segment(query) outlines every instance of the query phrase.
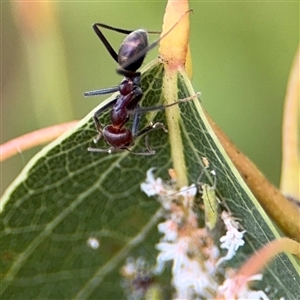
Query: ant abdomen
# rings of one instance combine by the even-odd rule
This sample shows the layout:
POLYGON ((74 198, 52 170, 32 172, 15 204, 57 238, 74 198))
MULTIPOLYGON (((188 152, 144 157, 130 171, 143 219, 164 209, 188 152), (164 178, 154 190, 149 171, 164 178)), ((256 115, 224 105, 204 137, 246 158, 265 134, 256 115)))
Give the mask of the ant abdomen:
POLYGON ((107 125, 103 130, 102 134, 107 143, 112 147, 116 149, 125 149, 129 146, 133 144, 133 138, 132 133, 129 129, 125 128, 117 129, 111 125, 107 125))
MULTIPOLYGON (((148 38, 147 33, 145 30, 139 29, 132 32, 125 38, 120 47, 118 54, 118 62, 120 66, 124 65, 128 60, 136 56, 140 51, 145 49, 148 45, 148 38)), ((134 72, 138 69, 139 69, 143 62, 146 55, 145 53, 144 55, 143 55, 125 68, 126 70, 134 72)))

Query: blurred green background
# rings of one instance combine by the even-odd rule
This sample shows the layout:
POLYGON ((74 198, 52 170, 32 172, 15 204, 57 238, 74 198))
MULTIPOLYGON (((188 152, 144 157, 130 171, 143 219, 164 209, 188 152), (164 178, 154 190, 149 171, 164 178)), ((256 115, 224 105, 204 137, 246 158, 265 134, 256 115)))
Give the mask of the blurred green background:
MULTIPOLYGON (((1 27, 2 76, 1 93, 1 143, 21 135, 43 127, 82 118, 106 96, 83 99, 82 92, 117 85, 122 78, 115 73, 116 65, 90 27, 95 21, 127 29, 144 28, 150 30, 161 30, 166 1, 136 1, 129 2, 123 1, 73 2, 48 2, 31 3, 27 2, 1 2, 1 27)), ((273 183, 279 185, 281 158, 281 129, 283 102, 290 68, 299 43, 299 2, 195 2, 191 1, 189 6, 195 10, 191 17, 191 47, 194 74, 193 79, 194 90, 201 92, 203 105, 218 124, 245 154, 251 158, 273 183)), ((40 149, 34 149, 18 155, 2 164, 1 183, 2 192, 17 175, 27 162, 40 149)), ((113 46, 117 49, 124 36, 113 32, 106 33, 113 46)), ((153 49, 146 58, 148 62, 156 56, 158 49, 153 49)), ((149 36, 153 41, 158 36, 149 36)))

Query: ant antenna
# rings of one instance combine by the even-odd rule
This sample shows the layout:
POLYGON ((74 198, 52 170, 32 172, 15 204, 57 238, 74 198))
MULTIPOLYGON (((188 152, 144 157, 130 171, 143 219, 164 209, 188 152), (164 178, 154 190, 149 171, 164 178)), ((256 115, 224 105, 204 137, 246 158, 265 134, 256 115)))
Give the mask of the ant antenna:
MULTIPOLYGON (((128 30, 116 27, 111 26, 103 23, 96 23, 93 25, 93 29, 95 26, 99 26, 106 29, 118 32, 123 34, 127 34, 127 35, 131 33, 136 30, 128 30)), ((157 31, 147 31, 147 33, 152 34, 161 34, 161 32, 157 31)))
POLYGON ((146 53, 152 49, 165 37, 172 31, 187 13, 190 13, 194 11, 191 9, 182 14, 181 16, 169 30, 157 40, 155 41, 147 47, 142 50, 135 55, 135 56, 128 60, 123 64, 119 67, 117 69, 117 73, 121 73, 122 75, 122 70, 126 70, 128 66, 129 66, 137 60, 142 57, 145 56, 146 53))
MULTIPOLYGON (((103 23, 94 23, 92 27, 99 38, 114 60, 118 63, 118 55, 112 47, 104 35, 98 27, 101 27, 110 30, 120 33, 124 34, 128 34, 127 35, 135 31, 133 30, 129 30, 123 29, 116 27, 110 26, 103 23)), ((160 32, 156 31, 147 31, 148 33, 153 34, 160 34, 160 32)))

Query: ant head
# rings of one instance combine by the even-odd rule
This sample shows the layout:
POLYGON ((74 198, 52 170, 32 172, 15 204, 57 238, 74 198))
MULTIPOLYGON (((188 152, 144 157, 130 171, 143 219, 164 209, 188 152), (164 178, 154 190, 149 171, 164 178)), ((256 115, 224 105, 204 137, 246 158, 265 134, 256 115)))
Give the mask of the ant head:
MULTIPOLYGON (((186 14, 191 12, 193 10, 189 10, 184 13, 172 27, 158 39, 152 43, 153 44, 148 45, 147 32, 143 30, 139 29, 132 32, 126 37, 122 44, 118 54, 118 62, 120 66, 117 70, 117 73, 125 75, 127 71, 132 73, 132 77, 136 76, 136 71, 142 64, 148 51, 152 49, 157 46, 160 41, 171 32, 174 28, 186 14)), ((157 32, 148 32, 151 33, 159 33, 157 32)))
POLYGON ((118 53, 118 62, 120 66, 126 65, 125 70, 128 71, 134 72, 139 69, 143 62, 146 55, 146 51, 142 56, 137 56, 139 52, 140 52, 148 47, 148 36, 146 30, 139 29, 132 32, 126 37, 122 43, 118 53), (133 63, 126 64, 128 60, 133 63), (136 61, 133 57, 137 57, 136 61))

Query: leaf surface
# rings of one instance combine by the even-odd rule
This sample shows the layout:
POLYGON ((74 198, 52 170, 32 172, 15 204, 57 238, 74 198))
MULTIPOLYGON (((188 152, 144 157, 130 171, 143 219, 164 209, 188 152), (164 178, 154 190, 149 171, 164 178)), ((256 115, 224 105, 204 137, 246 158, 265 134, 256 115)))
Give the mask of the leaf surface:
MULTIPOLYGON (((113 154, 88 152, 87 147, 95 147, 92 141, 96 134, 91 113, 73 129, 46 147, 33 158, 6 192, 2 198, 1 233, 1 266, 2 274, 1 295, 3 299, 125 299, 119 271, 127 257, 145 257, 151 264, 155 264, 157 252, 153 246, 160 240, 156 227, 162 215, 161 207, 154 198, 148 198, 140 189, 140 185, 145 179, 147 169, 156 166, 155 175, 167 180, 168 169, 173 167, 171 156, 171 149, 181 149, 170 140, 168 134, 159 129, 148 134, 151 147, 157 151, 154 156, 138 156, 125 151, 113 154), (96 237, 100 242, 100 247, 94 250, 86 244, 89 237, 96 237)), ((180 132, 186 167, 186 175, 190 183, 195 183, 203 168, 202 157, 206 157, 217 173, 217 191, 220 198, 224 201, 246 230, 246 244, 235 260, 236 265, 242 264, 248 255, 280 235, 276 230, 231 163, 206 121, 199 100, 180 104, 180 132)), ((295 299, 300 289, 299 269, 295 260, 283 253, 266 270, 264 281, 272 289, 287 299, 295 299)), ((164 101, 162 96, 164 69, 162 64, 156 61, 146 67, 142 77, 142 88, 145 96, 141 102, 141 107, 161 105, 164 101)), ((195 94, 185 73, 179 73, 177 82, 178 100, 195 94)), ((141 115, 141 128, 152 122, 163 122, 168 126, 165 116, 165 111, 153 111, 141 115)), ((132 149, 136 152, 145 151, 144 137, 140 137, 132 149)), ((109 112, 101 115, 101 124, 109 124, 109 112)), ((102 140, 96 147, 107 148, 106 144, 102 140)), ((98 106, 95 110, 115 97, 114 95, 98 106)))

